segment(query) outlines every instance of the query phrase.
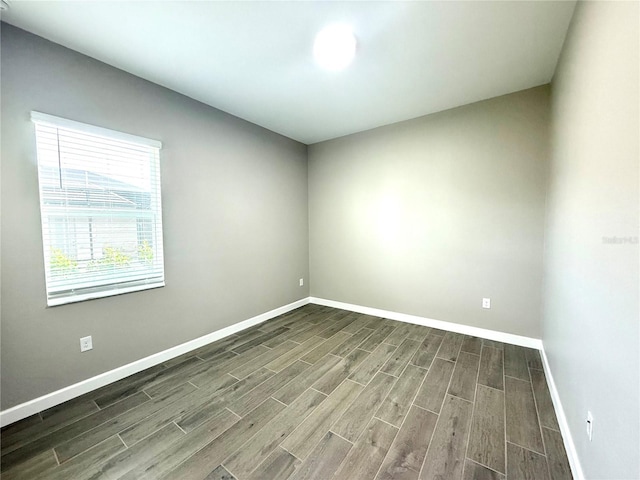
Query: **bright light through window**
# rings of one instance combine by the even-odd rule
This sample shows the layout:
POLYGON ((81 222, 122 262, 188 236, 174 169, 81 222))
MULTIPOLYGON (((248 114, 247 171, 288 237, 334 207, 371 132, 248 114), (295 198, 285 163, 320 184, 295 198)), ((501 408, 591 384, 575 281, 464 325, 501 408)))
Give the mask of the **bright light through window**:
POLYGON ((36 134, 47 301, 50 306, 164 286, 164 271, 160 181, 159 142, 43 114, 32 112, 32 119, 36 126, 36 134))

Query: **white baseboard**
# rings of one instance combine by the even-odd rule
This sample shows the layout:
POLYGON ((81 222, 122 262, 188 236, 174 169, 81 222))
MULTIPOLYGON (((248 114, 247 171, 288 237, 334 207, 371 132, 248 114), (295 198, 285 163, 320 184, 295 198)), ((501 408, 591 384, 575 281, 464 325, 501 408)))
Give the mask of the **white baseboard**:
POLYGON ((541 351, 541 355, 546 378, 549 389, 556 414, 568 459, 574 480, 584 480, 585 478, 579 459, 575 445, 560 398, 550 367, 544 348, 541 351))
POLYGON ((154 366, 228 336, 237 332, 256 325, 310 303, 309 297, 307 297, 240 322, 187 342, 149 356, 128 364, 34 399, 0 412, 0 426, 5 426, 34 414, 62 403, 148 368, 154 366))
POLYGON ((412 315, 368 307, 335 301, 314 297, 310 297, 310 303, 348 310, 369 315, 435 328, 492 340, 542 350, 542 341, 539 339, 471 326, 438 320, 412 315))

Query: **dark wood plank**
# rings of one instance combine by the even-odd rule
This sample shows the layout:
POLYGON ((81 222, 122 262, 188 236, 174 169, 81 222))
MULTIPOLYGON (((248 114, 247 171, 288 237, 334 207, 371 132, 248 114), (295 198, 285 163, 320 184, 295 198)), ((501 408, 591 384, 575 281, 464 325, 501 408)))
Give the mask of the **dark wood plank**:
POLYGON ((350 312, 345 311, 344 314, 340 313, 332 316, 333 324, 328 327, 317 334, 317 335, 326 339, 331 337, 341 330, 349 325, 354 321, 356 317, 350 312))
POLYGON ((131 385, 127 388, 123 390, 117 389, 95 399, 96 403, 102 408, 129 396, 133 393, 144 390, 150 390, 156 392, 155 387, 162 384, 167 381, 178 378, 178 384, 185 383, 188 379, 183 378, 186 372, 186 374, 195 366, 202 364, 202 360, 196 357, 190 357, 184 361, 171 367, 158 371, 152 378, 148 378, 141 383, 131 385))
POLYGON ((354 371, 364 360, 370 353, 363 350, 357 349, 341 360, 335 365, 321 378, 312 387, 328 395, 354 371))
POLYGON ((34 425, 38 425, 42 423, 42 417, 40 412, 17 421, 11 424, 5 426, 0 429, 0 435, 2 438, 4 440, 28 428, 32 428, 34 425))
POLYGON ((460 355, 456 364, 448 391, 449 394, 471 401, 474 401, 475 390, 480 358, 476 355, 463 352, 460 355))
POLYGON ((133 425, 160 410, 166 406, 179 400, 186 395, 196 390, 194 386, 187 383, 176 388, 160 396, 131 409, 112 419, 67 441, 56 446, 54 450, 60 463, 64 463, 69 459, 78 454, 133 425))
POLYGON ((405 323, 396 322, 396 324, 389 324, 395 327, 395 331, 385 339, 385 343, 393 345, 398 346, 406 339, 409 334, 409 324, 405 323))
POLYGON ((223 466, 219 466, 211 472, 204 480, 238 480, 234 476, 227 471, 223 466))
MULTIPOLYGON (((310 352, 325 340, 320 337, 315 336, 297 346, 265 365, 265 367, 276 372, 278 372, 282 370, 310 352)), ((309 363, 315 363, 314 361, 309 363)))
POLYGON ((399 428, 401 425, 414 399, 416 392, 420 386, 427 372, 425 369, 412 365, 408 365, 389 393, 376 413, 377 417, 399 428))
POLYGON ((225 365, 229 360, 239 357, 234 352, 226 351, 207 361, 201 361, 178 375, 175 375, 154 386, 144 388, 143 391, 152 397, 158 396, 190 380, 194 376, 200 375, 213 369, 219 369, 218 365, 225 365))
POLYGON ((375 480, 402 480, 417 479, 425 457, 436 423, 438 416, 414 405, 409 412, 406 421, 402 426, 387 455, 375 480))
MULTIPOLYGON (((81 397, 75 400, 80 400, 84 398, 97 399, 102 408, 141 391, 145 387, 147 382, 163 376, 157 377, 161 372, 168 368, 163 365, 157 365, 100 388, 81 397)), ((180 356, 173 361, 171 366, 177 365, 185 361, 184 356, 180 356)), ((64 405, 60 405, 59 408, 64 408, 64 405)))
POLYGON ((94 413, 99 410, 96 404, 87 396, 83 396, 43 412, 46 417, 43 421, 39 415, 33 416, 26 422, 21 423, 19 427, 16 427, 12 430, 8 428, 2 432, 2 456, 28 443, 32 442, 94 413), (49 411, 49 416, 44 413, 49 411))
MULTIPOLYGON (((167 449, 147 460, 137 462, 137 465, 120 478, 128 480, 141 480, 161 478, 165 473, 171 470, 235 425, 241 419, 225 408, 209 420, 170 445, 167 449)), ((256 420, 261 424, 265 424, 275 413, 269 410, 269 403, 262 409, 257 409, 247 417, 256 420)), ((253 431, 245 424, 235 428, 237 436, 243 432, 253 431)))
POLYGON ((17 480, 32 479, 45 472, 53 470, 58 464, 52 449, 43 452, 15 466, 11 469, 7 471, 2 471, 2 480, 17 480))
POLYGON ((299 345, 291 341, 286 341, 277 347, 263 354, 258 356, 245 364, 234 369, 228 372, 233 376, 239 379, 243 379, 252 373, 268 364, 282 355, 297 347, 299 345))
POLYGON ((1 470, 6 470, 53 447, 102 424, 117 416, 150 400, 146 394, 139 392, 116 403, 102 410, 97 411, 77 421, 23 445, 15 450, 2 455, 1 470))
POLYGON ((526 357, 524 348, 516 345, 505 344, 504 349, 504 365, 505 375, 520 379, 520 380, 529 381, 529 375, 526 357))
POLYGON ((425 368, 429 368, 444 338, 443 336, 430 334, 425 337, 411 361, 411 363, 417 366, 425 368))
MULTIPOLYGON (((95 403, 90 400, 97 398, 89 394, 68 401, 45 410, 40 413, 42 421, 39 425, 39 429, 52 425, 68 424, 70 421, 74 421, 94 412, 98 409, 96 405, 100 405, 103 408, 116 401, 105 403, 100 400, 100 396, 95 403)), ((2 437, 4 441, 8 436, 3 433, 2 437)), ((156 368, 154 371, 165 370, 156 368)), ((38 426, 38 423, 33 424, 38 426)))
POLYGON ((351 335, 344 332, 338 332, 327 339, 300 359, 308 363, 314 364, 323 357, 345 341, 351 337, 351 335))
POLYGON ((504 348, 504 344, 502 342, 485 339, 482 339, 482 342, 483 346, 487 346, 499 349, 503 349, 504 348))
POLYGON ((542 428, 547 460, 551 479, 554 480, 572 480, 572 475, 563 441, 560 432, 546 428, 542 428))
POLYGON ((233 358, 221 362, 209 361, 205 362, 201 369, 190 376, 189 381, 198 387, 205 387, 212 382, 218 381, 220 377, 226 375, 233 370, 242 366, 261 355, 270 351, 267 347, 260 345, 242 354, 238 354, 233 358))
MULTIPOLYGON (((230 410, 242 417, 262 403, 266 399, 307 370, 310 366, 302 361, 298 361, 266 380, 243 396, 227 405, 230 410)), ((182 427, 182 422, 178 424, 182 427)))
POLYGON ((436 359, 429 370, 423 383, 419 389, 414 402, 418 406, 431 411, 439 415, 451 378, 455 364, 443 359, 436 359))
POLYGON ((525 355, 529 369, 534 369, 543 370, 543 366, 541 358, 539 351, 531 348, 525 348, 525 355))
POLYGON ((461 348, 462 343, 464 339, 464 336, 460 334, 452 332, 447 332, 444 337, 444 338, 436 355, 437 357, 454 362, 456 361, 461 348))
POLYGON ((373 417, 365 430, 342 463, 341 467, 336 473, 334 477, 336 480, 340 479, 349 480, 356 478, 369 479, 374 478, 390 447, 398 431, 396 428, 373 417))
POLYGON ((357 332, 344 341, 343 343, 335 347, 331 352, 333 354, 342 357, 344 357, 350 353, 359 345, 364 342, 367 338, 373 334, 374 330, 367 328, 362 328, 357 332))
POLYGON ((237 353, 241 353, 251 349, 252 348, 265 342, 274 339, 289 330, 285 327, 281 327, 269 332, 265 333, 244 343, 243 343, 238 346, 234 346, 232 350, 237 353))
MULTIPOLYGON (((263 336, 267 333, 274 330, 278 329, 280 326, 275 327, 269 330, 263 330, 263 323, 246 329, 235 334, 235 340, 231 342, 226 345, 226 350, 232 350, 250 341, 263 336)), ((205 358, 209 354, 204 354, 205 358)))
POLYGON ((345 411, 353 402, 362 391, 363 387, 360 384, 347 380, 334 390, 328 398, 314 410, 282 444, 283 448, 292 453, 301 460, 305 460, 335 422, 342 416, 345 411))
POLYGON ((271 331, 279 327, 287 327, 294 328, 302 323, 308 322, 316 313, 303 307, 286 313, 280 316, 260 324, 260 329, 264 331, 271 331))
POLYGON ((549 477, 547 462, 544 456, 508 442, 507 445, 507 467, 509 479, 520 480, 550 480, 549 477))
POLYGON ((344 332, 352 334, 356 334, 358 332, 363 328, 366 328, 370 322, 371 318, 363 314, 355 313, 353 315, 354 319, 353 322, 344 328, 343 329, 344 332))
POLYGON ((541 436, 531 383, 515 379, 510 377, 505 377, 505 386, 506 424, 507 441, 518 445, 538 453, 544 454, 544 449, 541 436))
MULTIPOLYGON (((233 344, 241 338, 238 334, 234 334, 229 336, 211 343, 198 348, 188 353, 188 356, 196 356, 205 361, 209 356, 214 356, 218 354, 223 351, 227 350, 229 346, 233 344)), ((174 364, 178 361, 174 359, 170 362, 174 364)))
POLYGON ((291 454, 281 448, 276 448, 271 454, 251 475, 247 477, 247 480, 251 480, 286 479, 292 475, 301 463, 301 461, 291 454))
MULTIPOLYGON (((316 323, 326 323, 330 321, 337 312, 343 314, 347 311, 345 310, 324 305, 317 305, 318 309, 314 313, 313 317, 309 321, 316 323)), ((356 312, 354 312, 348 312, 352 314, 356 312)))
MULTIPOLYGON (((327 328, 327 324, 323 322, 314 324, 309 328, 304 329, 299 331, 295 334, 289 337, 289 340, 298 343, 302 343, 312 337, 317 336, 327 328)), ((264 344, 270 347, 274 345, 264 344)))
POLYGON ((381 343, 360 365, 349 378, 349 379, 359 383, 365 385, 370 381, 393 354, 397 347, 385 343, 381 343))
POLYGON ((409 324, 409 334, 407 338, 421 342, 432 330, 430 327, 426 327, 421 325, 413 324, 409 324))
POLYGON ((373 352, 395 329, 393 326, 385 325, 375 330, 375 332, 360 344, 358 348, 369 352, 373 352))
POLYGON ((440 336, 444 337, 446 335, 447 331, 435 328, 431 328, 429 334, 434 335, 440 336))
POLYGON ((461 351, 469 353, 480 355, 481 351, 482 343, 482 338, 465 335, 465 337, 461 347, 461 351))
POLYGON ((284 326, 288 326, 293 323, 299 323, 303 322, 302 318, 304 318, 305 313, 299 309, 295 309, 297 310, 290 311, 257 325, 258 329, 263 332, 268 332, 284 326))
POLYGON ((276 399, 288 405, 304 392, 308 388, 321 378, 335 366, 341 359, 333 355, 327 355, 305 371, 305 375, 294 382, 290 382, 272 395, 276 399))
MULTIPOLYGON (((282 333, 277 336, 260 344, 269 348, 274 348, 280 345, 287 340, 290 340, 294 337, 298 336, 301 332, 305 332, 310 329, 314 327, 319 327, 315 324, 307 321, 304 321, 298 324, 290 326, 288 331, 282 333)), ((313 335, 309 335, 305 341, 312 337, 313 335)), ((295 342, 298 343, 305 343, 303 342, 295 342)))
POLYGON ((385 320, 380 317, 377 317, 369 315, 363 315, 368 319, 368 323, 365 325, 369 328, 376 329, 383 326, 383 321, 385 320))
POLYGON ((304 462, 300 466, 296 472, 291 476, 289 480, 313 480, 330 479, 343 461, 352 446, 351 443, 329 431, 304 462))
MULTIPOLYGON (((504 392, 478 384, 467 453, 468 458, 501 473, 506 473, 505 468, 505 405, 504 392)), ((483 350, 492 347, 483 347, 483 350)))
POLYGON ((423 468, 420 475, 420 480, 437 480, 446 479, 456 480, 462 477, 466 447, 468 438, 473 406, 471 403, 459 398, 448 395, 445 401, 429 447, 423 468))
POLYGON ((467 459, 465 463, 464 473, 463 480, 505 480, 506 476, 502 474, 489 469, 472 461, 467 459))
POLYGON ((185 435, 175 424, 171 423, 161 429, 153 433, 144 439, 111 458, 96 470, 96 477, 108 479, 118 478, 134 468, 139 464, 150 460, 168 448, 173 443, 185 435))
POLYGON ((397 379, 395 377, 382 373, 378 373, 354 401, 332 428, 332 431, 351 442, 355 442, 383 401, 397 379))
POLYGON ((223 399, 229 399, 230 392, 237 392, 236 397, 244 389, 248 388, 252 383, 260 382, 272 375, 269 371, 262 370, 240 382, 229 375, 220 376, 206 386, 187 395, 153 413, 149 411, 149 415, 142 420, 126 428, 119 433, 124 442, 128 445, 132 445, 148 435, 163 427, 167 424, 189 413, 197 412, 203 421, 207 414, 213 412, 212 406, 218 405, 223 409, 223 399))
POLYGON ((224 465, 238 478, 245 478, 255 469, 256 465, 263 462, 295 428, 305 418, 321 403, 325 400, 326 395, 314 390, 310 389, 305 392, 289 406, 283 410, 251 438, 241 448, 224 461, 224 465))
POLYGON ((383 372, 398 377, 403 371, 416 351, 420 344, 420 342, 406 338, 408 339, 402 341, 391 357, 384 365, 381 370, 383 372))
POLYGON ((166 478, 183 479, 191 479, 204 478, 233 453, 252 436, 261 429, 285 407, 275 400, 268 398, 254 410, 236 423, 215 439, 166 474, 166 478))
POLYGON ((534 369, 531 369, 530 371, 533 390, 536 402, 540 424, 544 427, 550 428, 558 431, 560 430, 545 376, 543 371, 534 369))
MULTIPOLYGON (((230 386, 214 398, 203 402, 198 401, 192 405, 186 405, 183 413, 181 404, 177 406, 181 409, 174 412, 176 416, 168 415, 164 418, 169 421, 174 420, 185 432, 189 432, 206 421, 213 416, 218 414, 220 410, 243 396, 275 375, 265 368, 253 373, 246 378, 230 386)), ((149 430, 148 424, 156 420, 152 419, 122 433, 122 436, 125 441, 130 443, 134 441, 149 430)), ((185 399, 186 403, 189 403, 191 399, 185 399)))
POLYGON ((94 477, 97 469, 106 461, 113 456, 125 449, 125 445, 117 436, 113 436, 94 446, 76 457, 70 461, 57 467, 50 471, 46 471, 33 478, 33 480, 67 480, 71 479, 78 480, 84 480, 94 477))
POLYGON ((482 385, 485 385, 496 389, 503 390, 504 386, 503 378, 504 374, 503 367, 503 350, 491 347, 483 346, 480 360, 480 364, 477 382, 482 385))

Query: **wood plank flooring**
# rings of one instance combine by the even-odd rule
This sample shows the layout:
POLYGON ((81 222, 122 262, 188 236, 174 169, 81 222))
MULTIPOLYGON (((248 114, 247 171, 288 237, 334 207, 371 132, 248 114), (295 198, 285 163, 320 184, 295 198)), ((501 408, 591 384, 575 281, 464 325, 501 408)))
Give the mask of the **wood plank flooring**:
POLYGON ((1 440, 1 480, 29 479, 106 480, 174 479, 187 480, 295 480, 308 479, 389 480, 572 479, 538 351, 438 330, 311 304, 3 428, 1 440))

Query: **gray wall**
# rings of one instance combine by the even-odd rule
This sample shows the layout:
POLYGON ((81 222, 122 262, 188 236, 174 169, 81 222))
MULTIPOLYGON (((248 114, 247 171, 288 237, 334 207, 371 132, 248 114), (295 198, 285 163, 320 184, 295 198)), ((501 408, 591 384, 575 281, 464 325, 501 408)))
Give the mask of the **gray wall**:
POLYGON ((603 237, 639 237, 639 65, 638 2, 579 2, 552 85, 552 141, 546 238, 544 287, 543 342, 586 477, 590 479, 640 479, 639 463, 639 377, 639 259, 637 243, 607 244, 603 237), (594 415, 593 441, 589 442, 585 433, 587 409, 594 415))
POLYGON ((2 410, 33 398, 308 296, 308 287, 298 287, 298 278, 308 278, 307 160, 306 146, 2 23, 1 77, 2 159, 2 341, 1 346, 2 410), (165 288, 46 309, 34 133, 29 116, 31 109, 163 141, 161 162, 166 278, 165 288), (79 337, 93 335, 94 350, 80 354, 79 337))
POLYGON ((545 191, 548 148, 548 88, 544 86, 309 146, 310 258, 312 296, 539 338, 545 191), (481 308, 482 297, 492 298, 491 310, 481 308))

